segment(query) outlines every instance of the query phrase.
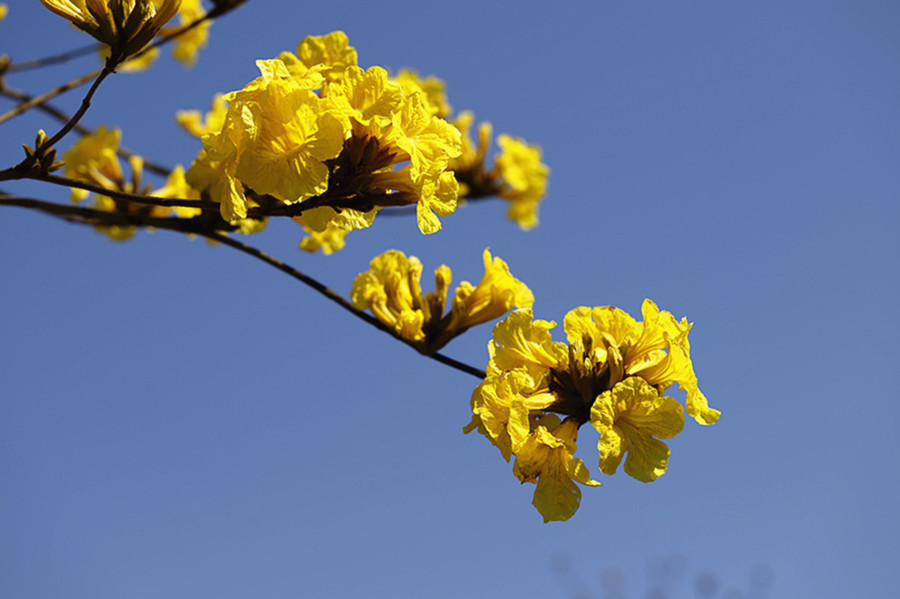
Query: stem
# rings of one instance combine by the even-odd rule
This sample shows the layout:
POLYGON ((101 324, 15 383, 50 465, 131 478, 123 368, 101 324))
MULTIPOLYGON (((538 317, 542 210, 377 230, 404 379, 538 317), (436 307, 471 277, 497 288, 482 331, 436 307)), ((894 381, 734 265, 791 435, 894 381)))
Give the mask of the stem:
POLYGON ((36 106, 68 90, 83 84, 102 73, 104 69, 99 69, 71 81, 32 99, 22 103, 0 116, 0 124, 14 117, 19 115, 36 106))
POLYGON ((96 51, 100 48, 100 44, 95 43, 55 55, 12 64, 7 67, 7 72, 22 71, 38 68, 67 61, 96 51))
POLYGON ((11 197, 0 193, 0 205, 8 205, 34 209, 53 215, 68 221, 84 224, 110 224, 151 227, 195 234, 213 240, 237 250, 261 261, 300 281, 357 317, 414 349, 422 355, 480 379, 485 379, 485 372, 474 367, 439 353, 422 353, 414 343, 400 336, 392 329, 367 313, 356 309, 345 299, 315 279, 256 248, 216 231, 204 230, 199 220, 195 219, 147 217, 102 211, 76 206, 67 206, 30 198, 11 197))
POLYGON ((23 179, 37 180, 65 187, 82 189, 112 198, 140 204, 167 207, 178 207, 195 208, 219 211, 219 207, 217 203, 201 200, 194 200, 179 198, 164 198, 135 194, 113 190, 94 184, 58 175, 29 172, 18 172, 14 169, 8 169, 0 173, 0 180, 23 179))
MULTIPOLYGON (((367 313, 356 309, 346 300, 341 296, 311 277, 254 247, 243 243, 225 235, 215 232, 200 232, 199 235, 203 236, 229 246, 260 260, 272 266, 307 285, 354 315, 405 344, 419 351, 415 344, 399 335, 391 328, 367 313)), ((426 353, 418 352, 425 356, 456 369, 481 379, 485 378, 485 372, 471 366, 439 353, 426 353)))
MULTIPOLYGON (((19 101, 31 101, 34 97, 20 90, 6 86, 2 80, 0 80, 0 95, 19 101)), ((68 122, 72 117, 55 107, 46 103, 40 103, 35 108, 55 118, 63 123, 68 122)), ((141 156, 144 168, 150 171, 163 176, 168 176, 173 169, 156 162, 147 159, 141 156)), ((121 146, 117 148, 117 155, 126 159, 139 154, 121 146)), ((92 134, 93 130, 79 123, 74 126, 73 130, 83 136, 92 134)))
MULTIPOLYGON (((82 101, 81 105, 74 115, 69 120, 56 134, 43 144, 42 148, 51 148, 70 131, 74 127, 89 108, 91 99, 101 83, 107 76, 114 72, 118 62, 108 59, 105 65, 89 89, 82 101)), ((40 149, 36 148, 36 153, 40 155, 40 149)))

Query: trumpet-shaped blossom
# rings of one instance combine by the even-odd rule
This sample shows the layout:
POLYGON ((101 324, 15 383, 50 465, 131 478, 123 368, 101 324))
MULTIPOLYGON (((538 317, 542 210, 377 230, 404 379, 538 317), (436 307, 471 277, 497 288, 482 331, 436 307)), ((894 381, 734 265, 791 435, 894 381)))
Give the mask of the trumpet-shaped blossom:
MULTIPOLYGON (((648 299, 642 307, 644 322, 639 322, 623 311, 613 307, 577 308, 567 314, 564 321, 568 344, 552 340, 553 322, 534 320, 530 310, 516 310, 495 326, 489 347, 490 360, 486 369, 486 379, 475 389, 471 401, 473 416, 465 431, 477 430, 496 445, 505 459, 534 451, 536 444, 549 447, 550 428, 539 425, 551 414, 563 418, 561 425, 576 429, 589 421, 600 434, 598 463, 601 472, 613 475, 624 458, 626 474, 644 482, 653 481, 666 471, 670 451, 663 441, 682 432, 685 411, 702 424, 715 423, 720 413, 709 407, 698 387, 690 359, 687 336, 691 325, 660 309, 648 299), (675 382, 686 392, 684 408, 677 400, 663 394, 675 382)), ((535 504, 546 519, 566 519, 574 512, 561 509, 560 505, 577 507, 577 502, 557 503, 536 500, 535 504)))
POLYGON ((403 338, 413 342, 423 353, 432 353, 471 327, 503 315, 515 306, 522 307, 533 305, 533 296, 526 286, 511 275, 507 266, 501 259, 492 257, 487 249, 484 253, 485 275, 476 287, 464 281, 457 287, 450 311, 444 314, 451 278, 449 267, 442 266, 435 271, 435 291, 423 296, 421 289, 422 264, 416 257, 407 258, 401 251, 390 250, 372 260, 369 270, 360 274, 354 282, 351 295, 354 306, 361 310, 369 309, 381 321, 403 338))
POLYGON ((546 192, 549 169, 542 161, 541 152, 537 146, 527 144, 523 140, 506 135, 499 135, 497 141, 502 153, 496 158, 496 164, 503 182, 500 192, 501 197, 507 198, 511 202, 507 215, 522 228, 527 230, 535 227, 538 223, 538 205, 546 192))
POLYGON ((117 62, 138 52, 152 40, 166 23, 174 17, 179 8, 181 0, 162 0, 156 3, 151 0, 41 0, 42 4, 56 14, 64 18, 99 41, 110 46, 117 62))
POLYGON ((541 419, 530 434, 519 447, 512 472, 520 481, 536 483, 533 504, 543 516, 544 522, 568 520, 575 513, 580 504, 581 492, 575 482, 588 486, 601 486, 598 481, 591 479, 589 472, 582 460, 574 457, 578 427, 576 422, 568 419, 560 422, 558 417, 551 415, 541 419))

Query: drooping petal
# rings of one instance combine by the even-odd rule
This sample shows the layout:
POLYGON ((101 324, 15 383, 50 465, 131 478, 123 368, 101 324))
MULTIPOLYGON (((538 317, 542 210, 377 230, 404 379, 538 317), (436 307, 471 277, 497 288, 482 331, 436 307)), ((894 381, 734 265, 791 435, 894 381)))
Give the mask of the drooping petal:
POLYGON ((601 394, 592 405, 590 418, 592 424, 602 435, 597 447, 600 452, 600 470, 606 474, 614 474, 625 454, 625 473, 643 482, 650 482, 665 473, 670 449, 658 439, 670 438, 680 433, 684 425, 683 406, 673 398, 661 395, 656 389, 640 377, 628 377, 612 389, 601 394))
POLYGON ((575 482, 590 486, 600 486, 599 482, 591 479, 582 461, 574 456, 578 425, 574 421, 567 420, 557 425, 552 424, 559 421, 554 417, 547 417, 535 429, 518 450, 516 461, 513 468, 513 474, 523 482, 537 482, 532 504, 541 512, 544 522, 568 520, 580 506, 581 491, 575 482))

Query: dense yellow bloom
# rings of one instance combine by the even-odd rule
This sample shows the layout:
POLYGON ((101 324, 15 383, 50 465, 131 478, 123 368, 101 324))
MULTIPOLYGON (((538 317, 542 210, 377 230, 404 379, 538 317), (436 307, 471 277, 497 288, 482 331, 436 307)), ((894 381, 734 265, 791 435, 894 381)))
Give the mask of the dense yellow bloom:
POLYGON ((427 235, 442 229, 441 218, 456 211, 461 191, 479 198, 497 194, 514 202, 510 214, 526 227, 536 224, 535 207, 545 189, 547 170, 536 147, 501 135, 498 162, 489 172, 484 165, 491 134, 490 124, 479 125, 477 145, 469 136, 473 117, 466 112, 452 123, 442 118, 450 114, 443 83, 434 77, 423 78, 411 71, 402 71, 394 78, 382 67, 359 68, 356 51, 342 32, 304 38, 294 54, 285 51, 277 59, 256 61, 261 75, 240 89, 224 95, 203 120, 198 112, 180 112, 177 119, 189 132, 202 137, 203 148, 187 174, 188 183, 220 205, 222 217, 231 223, 268 213, 290 216, 307 231, 300 248, 328 253, 341 249, 349 232, 370 225, 375 214, 383 208, 415 205, 418 228, 427 235))
POLYGON ((527 144, 523 140, 500 134, 496 140, 502 151, 495 161, 504 184, 500 190, 500 195, 511 202, 507 215, 524 229, 530 229, 538 225, 537 208, 546 191, 549 168, 542 163, 541 150, 536 146, 527 144))
POLYGON ((4 3, 0 3, 0 21, 2 21, 6 16, 8 12, 8 8, 6 4, 4 3))
POLYGON ((442 228, 438 217, 448 215, 456 209, 459 185, 448 163, 461 152, 460 132, 437 115, 442 86, 437 81, 404 74, 403 82, 390 78, 386 70, 376 65, 366 70, 357 66, 357 54, 341 31, 327 35, 306 37, 298 46, 296 55, 283 52, 277 59, 256 61, 261 75, 240 89, 225 95, 203 123, 198 112, 180 112, 177 120, 193 134, 202 136, 203 149, 187 174, 189 183, 220 204, 223 218, 231 223, 247 217, 250 204, 272 206, 271 201, 300 205, 289 210, 278 208, 306 228, 307 235, 300 248, 330 252, 341 248, 347 232, 371 224, 373 215, 383 207, 415 205, 419 230, 429 234, 442 228))
POLYGON ((465 281, 455 290, 455 298, 449 312, 445 314, 447 294, 452 278, 450 269, 443 265, 435 271, 435 291, 423 296, 421 289, 422 263, 415 257, 408 258, 400 251, 390 250, 372 260, 369 271, 361 273, 354 282, 351 295, 354 306, 361 310, 369 309, 382 322, 392 328, 399 336, 416 343, 420 350, 426 353, 435 351, 471 327, 501 316, 515 306, 531 306, 534 298, 529 289, 510 274, 507 265, 500 258, 492 258, 487 248, 484 252, 485 275, 476 287, 465 281))
POLYGON ((152 40, 166 23, 173 18, 178 10, 181 0, 161 0, 158 5, 151 0, 40 0, 46 7, 57 15, 61 16, 99 41, 110 46, 118 61, 138 52, 152 40))
MULTIPOLYGON (((689 355, 688 333, 691 325, 685 320, 677 321, 671 313, 659 310, 651 300, 645 300, 643 307, 644 322, 638 322, 626 313, 614 307, 578 308, 569 312, 564 321, 568 343, 553 341, 550 332, 556 323, 532 319, 531 310, 516 310, 495 326, 488 348, 490 356, 485 379, 474 391, 471 399, 473 417, 465 432, 477 430, 498 447, 505 459, 534 451, 535 445, 547 446, 549 428, 541 430, 540 422, 552 414, 563 416, 562 424, 576 429, 589 421, 601 435, 598 446, 600 471, 613 475, 624 457, 626 474, 647 483, 665 473, 670 449, 661 440, 675 436, 683 429, 685 408, 675 399, 663 394, 672 383, 678 383, 686 393, 686 411, 702 424, 715 423, 720 413, 710 408, 698 387, 689 355)), ((572 515, 555 504, 536 500, 535 504, 546 519, 564 519, 572 515)), ((554 489, 560 489, 561 471, 558 467, 554 489)), ((577 506, 570 497, 566 506, 577 506)), ((568 481, 565 488, 577 488, 568 481)))
POLYGON ((671 313, 659 310, 655 303, 648 299, 641 306, 644 320, 641 324, 623 311, 615 307, 579 308, 570 312, 565 319, 565 326, 570 344, 583 343, 592 347, 591 359, 597 363, 620 363, 621 376, 639 376, 652 385, 663 389, 676 382, 686 393, 686 412, 701 424, 712 424, 718 419, 720 412, 709 407, 706 399, 699 389, 690 358, 688 336, 691 326, 685 318, 678 322, 671 313))

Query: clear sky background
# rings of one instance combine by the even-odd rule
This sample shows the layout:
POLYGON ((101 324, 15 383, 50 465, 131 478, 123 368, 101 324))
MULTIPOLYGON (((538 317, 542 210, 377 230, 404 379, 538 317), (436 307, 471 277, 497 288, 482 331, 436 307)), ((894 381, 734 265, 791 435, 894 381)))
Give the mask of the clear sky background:
MULTIPOLYGON (((585 489, 580 510, 569 522, 546 525, 531 504, 532 485, 520 485, 496 450, 482 437, 462 435, 475 378, 425 359, 276 271, 231 250, 163 231, 115 244, 96 232, 17 208, 2 208, 0 248, 0 598, 314 597, 602 597, 601 575, 614 565, 624 569, 626 597, 645 597, 668 556, 682 555, 683 573, 668 596, 692 597, 695 576, 711 571, 725 590, 761 597, 749 580, 757 572, 772 573, 768 597, 897 597, 900 544, 897 362, 900 156, 900 6, 895 2, 562 2, 317 2, 254 0, 213 26, 209 45, 191 71, 165 57, 146 74, 113 76, 102 87, 84 123, 122 126, 124 145, 160 162, 190 164, 200 145, 173 123, 177 109, 207 109, 213 93, 238 89, 257 74, 253 62, 294 48, 304 36, 344 29, 364 66, 409 67, 445 80, 452 105, 541 146, 552 173, 538 228, 526 234, 505 219, 502 201, 471 204, 446 219, 441 233, 422 237, 411 218, 379 218, 371 229, 350 235, 346 250, 329 257, 299 252, 297 226, 278 222, 251 241, 345 294, 372 257, 392 247, 420 257, 428 273, 445 262, 457 281, 481 279, 481 251, 489 245, 534 292, 536 317, 559 321, 575 306, 613 304, 639 316, 644 297, 693 322, 692 355, 701 388, 723 417, 711 428, 690 421, 671 445, 669 472, 653 484, 597 473, 593 433, 584 428, 579 453, 604 486, 585 489)), ((11 13, 0 25, 0 50, 20 61, 83 45, 89 40, 33 0, 7 0, 11 13)), ((13 164, 39 128, 55 131, 58 124, 34 112, 2 126, 0 165, 13 164)), ((35 93, 97 67, 88 56, 59 68, 8 77, 9 84, 35 93)), ((451 342, 445 353, 483 368, 490 325, 451 342)), ((68 202, 65 189, 4 181, 2 191, 68 202)), ((84 88, 55 102, 74 111, 84 88)))

